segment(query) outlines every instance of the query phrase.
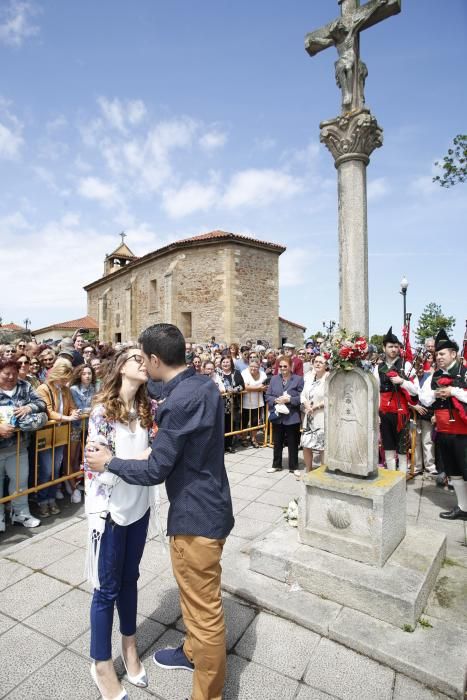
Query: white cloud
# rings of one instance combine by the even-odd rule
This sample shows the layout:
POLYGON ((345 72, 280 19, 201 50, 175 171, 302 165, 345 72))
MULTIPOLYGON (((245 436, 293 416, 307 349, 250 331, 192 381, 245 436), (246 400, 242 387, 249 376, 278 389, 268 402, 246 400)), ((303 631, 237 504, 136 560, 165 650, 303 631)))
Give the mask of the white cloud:
POLYGON ((302 285, 310 281, 310 272, 316 263, 316 259, 318 255, 316 251, 312 251, 302 248, 289 248, 279 257, 280 277, 280 287, 293 287, 302 285))
POLYGON ((286 199, 302 191, 303 187, 302 181, 280 170, 268 169, 249 169, 234 174, 228 186, 223 199, 225 206, 229 208, 235 208, 241 206, 264 206, 278 199, 286 199))
POLYGON ((49 120, 46 124, 46 130, 49 132, 54 132, 67 126, 68 122, 64 115, 59 115, 54 118, 49 120))
POLYGON ((0 42, 8 46, 20 47, 26 38, 39 34, 39 27, 33 23, 32 18, 38 13, 38 9, 30 2, 26 0, 11 0, 4 8, 0 20, 0 42))
POLYGON ((110 126, 122 133, 126 133, 129 125, 134 126, 140 123, 146 115, 146 108, 142 100, 131 100, 123 101, 117 98, 110 100, 104 97, 99 97, 98 103, 104 117, 110 126))
POLYGON ((24 141, 21 135, 21 129, 18 130, 13 127, 11 128, 0 122, 0 157, 9 160, 15 160, 19 155, 20 150, 24 143, 24 141))
POLYGON ((163 194, 163 207, 170 217, 175 218, 180 218, 198 211, 206 211, 214 205, 218 197, 218 193, 215 185, 205 185, 190 180, 177 190, 171 189, 166 190, 163 194))
POLYGON ((367 189, 367 197, 369 201, 374 201, 380 199, 390 192, 390 188, 386 179, 387 178, 381 177, 383 178, 378 178, 369 181, 367 189))
POLYGON ((433 196, 438 194, 439 185, 433 182, 432 176, 421 176, 414 179, 411 184, 411 188, 413 192, 419 195, 426 196, 433 196))
POLYGON ((200 147, 204 150, 208 152, 212 151, 219 148, 223 147, 227 141, 227 134, 220 131, 215 130, 204 133, 200 138, 199 143, 200 147))
POLYGON ((114 205, 118 200, 118 193, 115 186, 96 177, 91 176, 80 179, 78 186, 78 193, 85 198, 96 201, 107 207, 114 205))

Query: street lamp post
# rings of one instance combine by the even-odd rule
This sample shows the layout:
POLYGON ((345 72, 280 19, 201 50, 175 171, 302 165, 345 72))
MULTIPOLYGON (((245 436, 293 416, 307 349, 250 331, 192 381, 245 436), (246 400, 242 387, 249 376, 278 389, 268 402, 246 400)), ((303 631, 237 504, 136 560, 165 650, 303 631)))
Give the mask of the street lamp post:
POLYGON ((407 279, 404 275, 400 283, 400 293, 403 297, 403 328, 406 324, 407 313, 406 310, 406 299, 407 291, 409 284, 408 280, 407 279))
POLYGON ((327 321, 329 322, 323 321, 322 324, 324 329, 326 333, 326 336, 330 336, 336 324, 337 323, 333 320, 327 321))

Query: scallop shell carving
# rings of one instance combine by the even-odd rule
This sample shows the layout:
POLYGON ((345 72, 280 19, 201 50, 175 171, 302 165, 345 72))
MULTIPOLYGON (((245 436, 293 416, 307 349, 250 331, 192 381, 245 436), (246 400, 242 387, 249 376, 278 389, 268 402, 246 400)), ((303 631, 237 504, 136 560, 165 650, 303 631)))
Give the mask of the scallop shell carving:
POLYGON ((330 523, 335 527, 339 529, 345 529, 349 527, 351 523, 351 519, 350 514, 344 503, 337 502, 330 507, 327 511, 327 517, 330 523))

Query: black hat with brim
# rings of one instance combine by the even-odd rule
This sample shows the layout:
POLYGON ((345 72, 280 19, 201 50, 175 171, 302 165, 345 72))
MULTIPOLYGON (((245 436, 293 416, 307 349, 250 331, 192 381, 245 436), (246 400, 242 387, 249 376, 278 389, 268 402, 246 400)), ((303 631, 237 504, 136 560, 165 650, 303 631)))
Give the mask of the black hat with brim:
POLYGON ((441 350, 448 349, 454 350, 454 351, 458 352, 459 348, 458 344, 454 341, 449 338, 445 330, 446 329, 440 329, 435 339, 435 351, 437 352, 441 350))

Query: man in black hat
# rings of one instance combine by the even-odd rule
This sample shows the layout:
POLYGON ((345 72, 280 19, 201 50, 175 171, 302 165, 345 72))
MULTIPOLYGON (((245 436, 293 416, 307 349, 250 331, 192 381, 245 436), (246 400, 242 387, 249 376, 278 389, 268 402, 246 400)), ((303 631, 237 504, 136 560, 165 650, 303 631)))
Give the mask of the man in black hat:
POLYGON ((449 338, 444 329, 441 329, 435 339, 436 360, 438 368, 433 375, 431 383, 426 382, 422 390, 420 400, 423 405, 433 407, 435 414, 438 446, 445 470, 450 479, 457 498, 457 506, 450 511, 440 513, 441 518, 449 520, 467 520, 467 388, 466 369, 458 356, 459 347, 456 342, 449 338))
POLYGON ((399 471, 407 473, 407 448, 408 438, 409 404, 413 402, 413 397, 417 397, 417 388, 405 378, 403 360, 400 353, 401 344, 391 327, 383 338, 383 347, 385 356, 383 362, 375 367, 374 373, 379 382, 380 392, 380 404, 379 411, 381 436, 387 469, 396 470, 396 454, 398 455, 399 471))

